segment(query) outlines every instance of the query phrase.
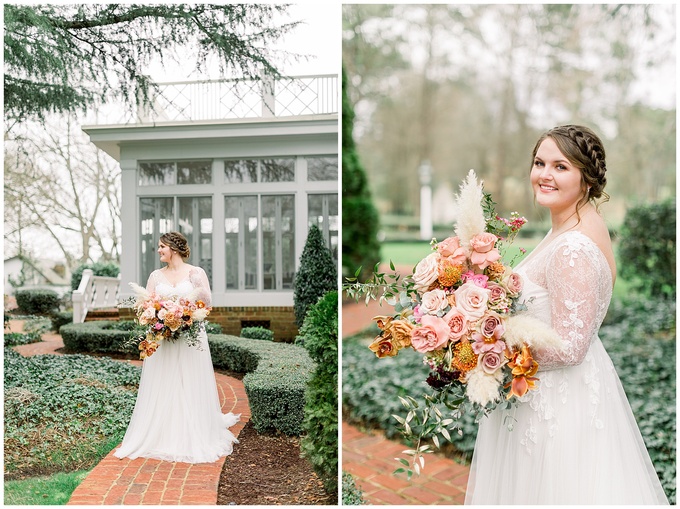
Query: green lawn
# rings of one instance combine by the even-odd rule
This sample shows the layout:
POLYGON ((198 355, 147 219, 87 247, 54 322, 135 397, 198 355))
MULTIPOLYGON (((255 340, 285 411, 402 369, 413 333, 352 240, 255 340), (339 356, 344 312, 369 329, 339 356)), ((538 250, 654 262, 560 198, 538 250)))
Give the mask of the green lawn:
POLYGON ((70 498, 72 493, 90 471, 86 470, 72 472, 55 474, 48 477, 36 477, 24 480, 8 481, 4 482, 4 505, 65 505, 70 498))

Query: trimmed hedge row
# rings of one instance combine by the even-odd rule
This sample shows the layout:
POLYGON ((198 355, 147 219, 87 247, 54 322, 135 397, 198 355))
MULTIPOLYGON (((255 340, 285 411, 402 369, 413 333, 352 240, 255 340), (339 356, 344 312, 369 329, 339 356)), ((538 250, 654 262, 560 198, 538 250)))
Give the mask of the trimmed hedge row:
POLYGON ((260 432, 270 429, 276 429, 288 435, 299 435, 302 430, 302 424, 304 417, 305 391, 315 365, 305 350, 295 345, 234 337, 225 335, 212 335, 208 338, 214 367, 218 368, 248 373, 243 380, 251 411, 251 420, 256 430, 260 432))
MULTIPOLYGON (((307 384, 315 365, 304 349, 294 345, 220 335, 209 334, 208 339, 213 365, 217 368, 248 374, 243 379, 251 411, 251 419, 258 432, 275 429, 289 435, 298 435, 302 430, 302 423, 304 416, 305 392, 307 384)), ((124 346, 131 332, 112 329, 117 322, 96 321, 79 324, 69 324, 61 327, 60 332, 67 350, 75 352, 112 353, 137 353, 135 345, 124 346)))
POLYGON ((274 340, 274 336, 272 331, 263 327, 243 327, 240 333, 240 337, 244 338, 253 339, 272 341, 274 340))
POLYGON ((66 349, 70 352, 79 353, 83 352, 94 353, 117 353, 134 354, 139 352, 138 348, 133 344, 124 345, 130 339, 130 331, 122 330, 115 328, 117 322, 109 321, 94 321, 77 324, 73 323, 61 326, 58 332, 62 337, 66 349))
POLYGON ((47 289, 27 289, 25 290, 18 290, 15 294, 17 304, 20 310, 25 313, 31 315, 41 315, 48 314, 59 308, 59 296, 55 291, 47 289))

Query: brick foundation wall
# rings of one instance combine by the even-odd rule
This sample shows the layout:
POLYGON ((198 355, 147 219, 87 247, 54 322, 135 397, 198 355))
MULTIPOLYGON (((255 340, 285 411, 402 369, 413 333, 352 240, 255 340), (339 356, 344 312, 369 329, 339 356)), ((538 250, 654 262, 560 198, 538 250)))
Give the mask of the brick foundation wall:
MULTIPOLYGON (((298 333, 298 329, 295 322, 294 307, 272 307, 213 307, 208 318, 209 322, 221 324, 224 334, 239 336, 242 328, 242 322, 269 322, 269 329, 273 331, 275 341, 292 342, 298 333)), ((120 308, 120 320, 133 320, 135 316, 131 308, 120 308)))

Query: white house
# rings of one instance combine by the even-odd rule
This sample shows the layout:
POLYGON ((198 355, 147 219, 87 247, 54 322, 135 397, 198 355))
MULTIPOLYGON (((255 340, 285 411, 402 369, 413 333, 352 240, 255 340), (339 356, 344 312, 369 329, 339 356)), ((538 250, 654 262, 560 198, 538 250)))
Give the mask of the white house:
POLYGON ((210 278, 213 295, 212 321, 221 323, 226 333, 238 335, 242 326, 265 325, 273 330, 276 339, 293 339, 296 333, 293 311, 293 281, 310 225, 319 225, 337 261, 338 246, 338 80, 336 75, 289 78, 280 80, 244 82, 216 81, 161 84, 153 109, 139 112, 137 118, 123 124, 83 126, 93 143, 119 161, 122 172, 122 215, 121 298, 130 294, 128 282, 145 283, 150 272, 161 266, 156 248, 161 234, 175 229, 188 237, 192 253, 189 262, 203 267, 210 278))
POLYGON ((23 256, 17 255, 4 260, 4 295, 13 295, 16 289, 30 289, 34 288, 47 289, 52 289, 61 295, 70 290, 70 273, 64 264, 48 260, 33 260, 23 256))

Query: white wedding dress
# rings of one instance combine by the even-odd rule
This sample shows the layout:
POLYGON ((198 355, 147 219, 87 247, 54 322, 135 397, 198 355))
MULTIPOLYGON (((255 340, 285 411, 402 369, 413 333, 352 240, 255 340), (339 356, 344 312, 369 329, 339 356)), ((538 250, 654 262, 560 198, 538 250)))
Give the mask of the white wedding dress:
MULTIPOLYGON (((227 429, 239 421, 239 415, 222 414, 206 334, 204 330, 199 333, 200 347, 190 346, 183 340, 161 342, 156 352, 144 360, 137 398, 132 417, 121 446, 113 455, 120 458, 154 458, 167 461, 193 463, 214 462, 223 456, 231 454, 236 437, 227 429)), ((193 267, 188 278, 173 286, 159 269, 149 276, 147 290, 163 296, 175 295, 185 297, 192 293, 205 302, 207 306, 211 306, 211 293, 206 273, 199 267, 193 267)))
POLYGON ((578 231, 570 231, 557 237, 544 247, 539 244, 535 251, 515 269, 524 279, 523 297, 531 314, 552 326, 564 340, 565 348, 561 351, 534 352, 539 365, 537 389, 528 392, 512 410, 495 410, 480 422, 467 489, 465 504, 668 504, 616 371, 597 334, 606 313, 612 293, 612 279, 610 269, 604 255, 592 240, 578 231), (513 430, 508 429, 508 422, 514 422, 513 430))

